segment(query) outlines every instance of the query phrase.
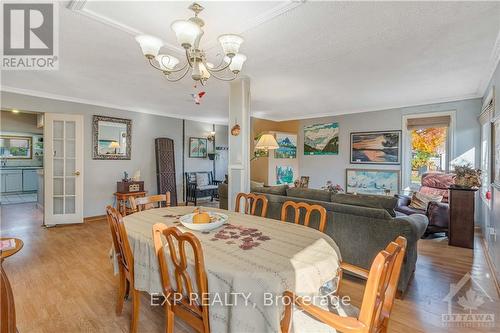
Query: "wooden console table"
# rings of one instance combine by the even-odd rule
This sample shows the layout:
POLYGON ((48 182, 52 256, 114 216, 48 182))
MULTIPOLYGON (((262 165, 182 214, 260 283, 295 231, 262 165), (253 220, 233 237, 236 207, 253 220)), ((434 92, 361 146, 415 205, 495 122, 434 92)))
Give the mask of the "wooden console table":
POLYGON ((123 217, 134 212, 127 206, 130 197, 142 197, 146 196, 147 192, 148 191, 141 191, 139 192, 131 192, 127 193, 115 192, 114 194, 116 198, 116 208, 120 213, 123 217))
POLYGON ((449 212, 450 216, 449 235, 449 245, 473 249, 474 245, 474 228, 475 206, 475 194, 478 189, 473 189, 450 187, 449 204, 450 208, 449 212))

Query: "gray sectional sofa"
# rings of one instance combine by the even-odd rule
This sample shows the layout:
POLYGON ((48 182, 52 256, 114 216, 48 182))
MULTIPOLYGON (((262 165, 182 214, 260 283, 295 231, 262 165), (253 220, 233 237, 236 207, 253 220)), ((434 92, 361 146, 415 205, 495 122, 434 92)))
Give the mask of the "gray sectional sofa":
MULTIPOLYGON (((310 189, 290 188, 286 186, 275 186, 271 187, 252 187, 252 192, 265 194, 269 201, 267 217, 280 220, 281 208, 285 201, 305 202, 311 204, 319 204, 327 210, 327 224, 325 232, 333 239, 340 248, 342 259, 346 262, 368 269, 377 253, 386 247, 388 243, 400 235, 406 237, 408 245, 399 283, 398 290, 404 293, 415 270, 417 257, 417 243, 426 230, 428 220, 425 215, 417 214, 409 216, 397 216, 394 210, 398 199, 391 197, 364 195, 334 194, 326 191, 310 189)), ((311 227, 317 228, 318 218, 314 212, 311 216, 311 227)), ((289 212, 288 219, 292 222, 294 217, 293 212, 289 212)), ((260 214, 260 206, 256 209, 260 214)))

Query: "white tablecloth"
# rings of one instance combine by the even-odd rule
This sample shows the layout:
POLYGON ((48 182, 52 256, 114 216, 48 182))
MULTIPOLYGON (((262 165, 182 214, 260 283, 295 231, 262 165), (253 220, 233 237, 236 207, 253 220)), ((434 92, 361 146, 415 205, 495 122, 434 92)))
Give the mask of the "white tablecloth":
MULTIPOLYGON (((210 208, 209 211, 219 211, 229 216, 229 225, 212 231, 208 234, 192 231, 201 241, 208 278, 208 288, 211 295, 217 294, 221 299, 229 296, 234 304, 234 293, 243 293, 249 296, 247 303, 243 297, 238 297, 238 305, 215 305, 210 307, 210 321, 211 331, 219 333, 230 332, 280 332, 279 325, 283 310, 282 304, 266 305, 264 298, 271 294, 279 296, 287 289, 302 295, 318 295, 321 287, 337 276, 340 259, 340 253, 337 246, 330 237, 314 229, 289 223, 210 208)), ((124 221, 135 262, 134 266, 135 288, 153 294, 162 291, 159 269, 152 239, 152 226, 156 223, 163 223, 169 226, 176 226, 183 232, 190 231, 177 222, 176 216, 191 213, 194 208, 183 206, 148 210, 127 216, 124 221)))

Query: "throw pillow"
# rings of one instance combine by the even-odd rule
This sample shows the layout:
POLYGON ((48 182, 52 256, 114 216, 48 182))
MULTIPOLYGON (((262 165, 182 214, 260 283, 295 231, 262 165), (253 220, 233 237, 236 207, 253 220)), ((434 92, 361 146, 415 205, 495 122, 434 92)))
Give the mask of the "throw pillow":
POLYGON ((415 192, 412 197, 409 207, 422 210, 426 210, 429 203, 429 202, 434 201, 440 202, 443 198, 443 196, 436 195, 424 194, 419 192, 415 192))
POLYGON ((209 180, 208 173, 196 173, 196 182, 198 187, 203 186, 209 185, 209 180))

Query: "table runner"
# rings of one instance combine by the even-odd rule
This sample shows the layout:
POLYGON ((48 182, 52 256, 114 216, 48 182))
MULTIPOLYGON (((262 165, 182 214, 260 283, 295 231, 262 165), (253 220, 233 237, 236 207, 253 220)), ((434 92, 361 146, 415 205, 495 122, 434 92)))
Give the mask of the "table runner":
POLYGON ((124 221, 134 259, 135 288, 152 294, 161 293, 161 281, 157 259, 152 238, 152 226, 156 223, 163 223, 169 226, 177 226, 182 232, 190 231, 198 237, 202 245, 208 279, 208 290, 211 295, 217 294, 220 299, 232 305, 226 305, 216 302, 209 307, 211 332, 280 332, 279 324, 283 310, 282 302, 275 302, 270 306, 271 295, 280 296, 287 289, 303 295, 318 295, 321 286, 337 277, 340 258, 340 253, 336 244, 330 237, 314 229, 299 225, 207 207, 208 211, 218 211, 228 215, 229 221, 225 226, 206 233, 189 230, 178 223, 177 216, 191 213, 195 208, 183 206, 147 210, 127 216, 124 221))

